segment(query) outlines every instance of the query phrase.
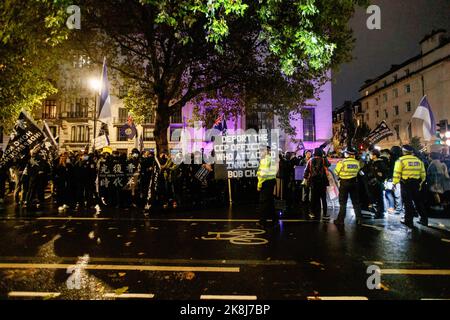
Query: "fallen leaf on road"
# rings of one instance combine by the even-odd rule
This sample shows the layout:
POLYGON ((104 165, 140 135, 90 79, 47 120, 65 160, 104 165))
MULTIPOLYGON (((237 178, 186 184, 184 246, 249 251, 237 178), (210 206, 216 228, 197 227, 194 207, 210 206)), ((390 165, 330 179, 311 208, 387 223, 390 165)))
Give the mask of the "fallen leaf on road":
POLYGON ((310 261, 309 263, 312 265, 316 266, 321 267, 324 265, 320 263, 315 261, 310 261))
POLYGON ((115 237, 121 238, 123 236, 119 234, 115 237))
POLYGON ((389 287, 388 287, 382 283, 380 283, 380 286, 381 290, 385 291, 389 291, 389 287))
POLYGON ((117 274, 121 277, 123 277, 127 274, 124 272, 120 272, 117 274))
POLYGON ((125 246, 129 246, 133 243, 132 242, 129 242, 125 243, 125 246))
POLYGON ((139 252, 138 255, 141 256, 146 254, 143 252, 139 252))
POLYGON ((124 286, 126 287, 119 288, 114 291, 116 295, 121 295, 127 292, 129 288, 128 286, 124 286))
POLYGON ((94 239, 95 236, 94 231, 91 231, 88 235, 88 236, 90 239, 94 239))
POLYGON ((185 279, 187 280, 191 280, 195 277, 195 273, 191 272, 186 272, 185 275, 185 279))

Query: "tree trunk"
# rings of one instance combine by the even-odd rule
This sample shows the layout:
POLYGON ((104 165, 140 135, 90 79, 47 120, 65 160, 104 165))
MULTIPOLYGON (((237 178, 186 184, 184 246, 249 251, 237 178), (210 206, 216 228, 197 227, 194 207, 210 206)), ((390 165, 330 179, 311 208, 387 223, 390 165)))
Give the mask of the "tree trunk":
POLYGON ((168 106, 159 106, 156 110, 154 136, 156 144, 156 150, 158 155, 164 153, 168 154, 169 150, 169 145, 167 136, 167 131, 169 127, 170 117, 168 111, 168 106))

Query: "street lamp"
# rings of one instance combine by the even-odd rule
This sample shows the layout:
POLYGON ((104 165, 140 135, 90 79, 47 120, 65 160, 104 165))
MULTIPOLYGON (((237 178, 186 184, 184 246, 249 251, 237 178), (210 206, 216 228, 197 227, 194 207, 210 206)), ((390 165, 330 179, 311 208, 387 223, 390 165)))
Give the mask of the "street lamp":
POLYGON ((89 80, 89 84, 91 88, 94 92, 94 114, 93 118, 94 122, 94 134, 93 147, 93 151, 95 151, 95 140, 96 136, 97 118, 97 95, 100 95, 101 83, 102 82, 98 79, 96 78, 92 78, 90 79, 89 80))

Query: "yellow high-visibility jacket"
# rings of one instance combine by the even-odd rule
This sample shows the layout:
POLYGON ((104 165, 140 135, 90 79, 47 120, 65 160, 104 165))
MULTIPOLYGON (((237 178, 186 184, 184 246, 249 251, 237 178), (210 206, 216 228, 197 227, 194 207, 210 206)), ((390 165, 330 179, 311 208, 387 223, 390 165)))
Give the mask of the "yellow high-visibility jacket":
POLYGON ((360 162, 357 160, 353 158, 347 158, 337 163, 336 167, 334 171, 337 177, 342 180, 346 180, 356 178, 361 168, 360 162))
POLYGON ((420 179, 422 184, 425 181, 426 177, 425 165, 419 158, 413 155, 406 155, 399 158, 396 162, 394 168, 393 180, 393 184, 398 184, 401 180, 414 179, 420 179))
POLYGON ((263 182, 274 179, 276 179, 277 169, 278 171, 277 161, 273 160, 272 160, 270 155, 266 155, 262 160, 261 158, 257 174, 258 180, 258 184, 257 186, 259 191, 261 189, 263 182))

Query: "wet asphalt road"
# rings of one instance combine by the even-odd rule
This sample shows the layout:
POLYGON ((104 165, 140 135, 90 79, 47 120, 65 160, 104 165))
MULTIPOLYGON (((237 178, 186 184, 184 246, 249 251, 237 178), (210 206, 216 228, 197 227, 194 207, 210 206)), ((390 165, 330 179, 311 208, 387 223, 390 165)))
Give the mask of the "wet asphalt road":
POLYGON ((361 227, 356 225, 350 216, 345 227, 338 227, 331 223, 309 221, 296 214, 285 216, 277 228, 262 229, 257 223, 258 216, 255 204, 227 209, 213 209, 184 212, 168 212, 147 216, 132 210, 105 209, 98 217, 91 211, 58 213, 53 209, 46 209, 39 212, 24 211, 8 207, 0 213, 0 299, 213 299, 217 298, 270 300, 289 299, 326 299, 330 298, 361 299, 450 299, 450 231, 419 226, 411 231, 401 224, 399 216, 390 215, 384 220, 366 219, 361 227), (368 274, 367 268, 372 265, 378 266, 381 271, 380 289, 367 289, 368 274))

